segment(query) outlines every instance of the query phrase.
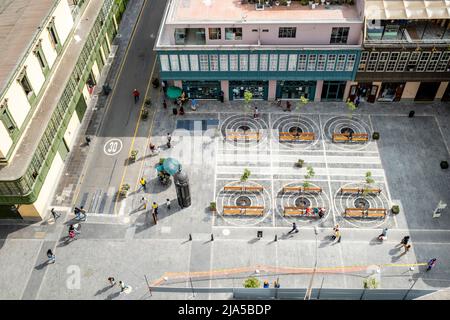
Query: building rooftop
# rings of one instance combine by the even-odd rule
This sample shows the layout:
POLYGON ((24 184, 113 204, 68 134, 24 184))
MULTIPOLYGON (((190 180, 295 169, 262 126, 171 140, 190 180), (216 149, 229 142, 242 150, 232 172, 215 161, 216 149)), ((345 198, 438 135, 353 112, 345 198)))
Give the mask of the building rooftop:
POLYGON ((2 54, 0 61, 0 94, 3 92, 9 79, 22 59, 34 35, 43 21, 51 11, 57 0, 0 0, 0 51, 2 54))
POLYGON ((241 4, 241 0, 171 0, 169 11, 165 23, 168 24, 198 24, 216 22, 269 22, 311 22, 324 21, 328 22, 333 21, 361 21, 356 5, 331 5, 327 9, 322 4, 313 9, 309 6, 303 6, 297 1, 293 1, 289 7, 285 6, 274 6, 271 8, 265 7, 264 10, 256 10, 255 4, 241 4))
POLYGON ((365 14, 368 19, 390 20, 391 19, 450 19, 450 0, 365 0, 365 14))

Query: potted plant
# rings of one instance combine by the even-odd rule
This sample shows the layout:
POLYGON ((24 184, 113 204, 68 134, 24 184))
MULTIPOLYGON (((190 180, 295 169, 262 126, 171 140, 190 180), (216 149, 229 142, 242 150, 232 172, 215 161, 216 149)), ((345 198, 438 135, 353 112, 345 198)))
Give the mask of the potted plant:
POLYGON ((373 178, 372 179, 372 175, 371 171, 367 171, 365 175, 365 185, 363 187, 363 194, 362 192, 363 197, 366 197, 372 184, 375 182, 373 178))
POLYGON ((380 136, 379 132, 374 132, 372 136, 372 139, 375 140, 379 140, 380 136))
POLYGON ((141 116, 143 120, 147 120, 148 119, 148 115, 149 113, 148 108, 143 108, 141 116))
POLYGON ((128 190, 130 189, 130 185, 128 184, 123 184, 120 188, 119 195, 122 197, 126 197, 127 195, 128 190))
POLYGON ((448 169, 449 165, 447 161, 441 161, 440 165, 441 169, 448 169))
POLYGON ((259 288, 261 285, 260 281, 255 277, 250 277, 244 281, 243 286, 246 288, 259 288))
POLYGON ((216 202, 210 202, 210 211, 215 212, 216 212, 217 208, 216 207, 216 202))
POLYGON ((297 165, 295 166, 301 168, 303 166, 304 162, 304 160, 302 159, 298 159, 298 160, 295 165, 297 165))
POLYGON ((251 172, 247 169, 248 168, 244 169, 244 172, 240 179, 241 182, 246 182, 250 176, 251 172))
POLYGON ((398 214, 400 212, 400 208, 399 205, 393 205, 391 209, 391 212, 394 214, 398 214))
POLYGON ((307 6, 309 1, 307 0, 301 0, 300 2, 302 6, 307 6))
POLYGON ((378 280, 374 277, 369 277, 365 279, 364 278, 363 284, 365 289, 374 289, 378 288, 379 284, 378 280))
POLYGON ((147 107, 151 106, 152 101, 150 100, 152 99, 148 98, 145 100, 145 104, 147 107))
POLYGON ((349 114, 349 118, 351 119, 353 117, 353 113, 356 108, 356 104, 349 99, 347 99, 346 104, 347 107, 350 113, 349 114))
POLYGON ((313 166, 308 166, 306 170, 307 172, 305 176, 304 177, 305 179, 303 183, 303 187, 306 188, 310 187, 311 185, 309 181, 309 179, 310 179, 315 176, 315 173, 312 167, 313 166))
POLYGON ((160 158, 159 161, 159 165, 162 165, 164 163, 165 159, 166 158, 160 158))
POLYGON ((140 151, 136 150, 132 150, 130 155, 130 159, 131 161, 135 161, 138 153, 140 151))

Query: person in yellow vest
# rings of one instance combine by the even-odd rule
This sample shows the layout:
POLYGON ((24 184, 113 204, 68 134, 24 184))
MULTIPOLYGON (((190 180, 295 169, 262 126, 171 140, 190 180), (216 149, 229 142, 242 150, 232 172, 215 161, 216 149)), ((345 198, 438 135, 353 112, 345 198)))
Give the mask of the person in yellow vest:
POLYGON ((156 217, 158 214, 158 204, 155 202, 153 202, 152 206, 153 212, 155 215, 156 217))
POLYGON ((143 176, 140 180, 140 184, 141 186, 144 190, 145 193, 146 191, 146 180, 143 176))

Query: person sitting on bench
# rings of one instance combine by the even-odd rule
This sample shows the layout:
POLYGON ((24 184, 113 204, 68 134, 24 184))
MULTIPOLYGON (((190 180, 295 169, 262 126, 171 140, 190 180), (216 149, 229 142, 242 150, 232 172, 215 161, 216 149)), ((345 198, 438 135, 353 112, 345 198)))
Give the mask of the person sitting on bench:
POLYGON ((319 208, 319 210, 318 215, 320 219, 323 218, 323 217, 325 213, 325 209, 323 208, 319 208))

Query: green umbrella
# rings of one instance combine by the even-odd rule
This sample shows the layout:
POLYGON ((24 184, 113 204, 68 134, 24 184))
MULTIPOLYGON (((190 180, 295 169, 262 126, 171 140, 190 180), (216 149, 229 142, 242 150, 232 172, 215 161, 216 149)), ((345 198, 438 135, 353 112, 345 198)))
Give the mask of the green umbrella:
POLYGON ((168 158, 163 162, 163 166, 164 170, 165 171, 171 175, 173 175, 179 171, 181 170, 181 166, 179 162, 176 159, 172 158, 168 158))
POLYGON ((176 99, 181 96, 182 92, 182 89, 178 87, 172 86, 168 88, 166 94, 169 99, 176 99))

